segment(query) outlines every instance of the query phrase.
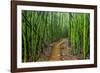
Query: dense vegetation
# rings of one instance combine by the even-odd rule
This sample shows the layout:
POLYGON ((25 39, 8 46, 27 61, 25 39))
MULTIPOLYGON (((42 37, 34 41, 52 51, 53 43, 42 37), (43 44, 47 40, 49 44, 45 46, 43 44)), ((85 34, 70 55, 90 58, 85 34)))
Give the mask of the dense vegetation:
POLYGON ((22 49, 23 47, 22 55, 23 53, 22 58, 23 62, 37 61, 39 57, 45 50, 49 45, 49 44, 54 42, 55 41, 59 40, 63 38, 67 38, 68 40, 68 44, 71 49, 72 47, 72 54, 76 55, 81 53, 84 60, 85 59, 89 58, 89 45, 90 47, 89 28, 90 30, 89 26, 90 22, 89 24, 89 17, 90 17, 88 13, 75 13, 67 12, 69 13, 65 12, 52 12, 44 11, 46 12, 42 11, 29 11, 23 10, 22 13, 22 49))

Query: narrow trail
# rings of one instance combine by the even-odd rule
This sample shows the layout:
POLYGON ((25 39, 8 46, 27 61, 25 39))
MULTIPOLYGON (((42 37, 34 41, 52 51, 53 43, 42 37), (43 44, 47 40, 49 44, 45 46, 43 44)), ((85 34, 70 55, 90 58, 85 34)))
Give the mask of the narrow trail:
POLYGON ((68 48, 68 39, 62 39, 62 40, 52 43, 51 45, 52 49, 51 47, 51 53, 49 59, 51 61, 65 60, 75 60, 79 59, 79 57, 71 55, 70 52, 70 50, 72 49, 68 48))
POLYGON ((64 42, 65 42, 64 38, 63 40, 56 42, 51 45, 52 46, 51 50, 51 54, 49 60, 60 60, 61 58, 61 52, 60 45, 64 42))

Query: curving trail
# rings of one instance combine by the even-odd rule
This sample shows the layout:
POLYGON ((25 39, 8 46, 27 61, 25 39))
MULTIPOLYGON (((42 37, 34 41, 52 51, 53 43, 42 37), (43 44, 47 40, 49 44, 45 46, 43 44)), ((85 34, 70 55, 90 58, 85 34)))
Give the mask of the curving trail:
POLYGON ((80 58, 78 56, 74 56, 70 54, 70 50, 72 49, 68 48, 68 39, 62 39, 62 40, 52 43, 51 45, 52 49, 51 47, 51 53, 49 59, 51 61, 65 60, 76 60, 80 58))

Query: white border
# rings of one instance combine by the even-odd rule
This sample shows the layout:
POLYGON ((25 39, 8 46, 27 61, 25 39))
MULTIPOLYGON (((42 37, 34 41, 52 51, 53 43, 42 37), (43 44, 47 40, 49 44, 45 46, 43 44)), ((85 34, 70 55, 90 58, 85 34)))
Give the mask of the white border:
POLYGON ((50 7, 36 6, 28 6, 18 5, 17 8, 17 68, 22 68, 35 67, 39 67, 54 66, 69 65, 75 65, 90 64, 94 64, 94 10, 90 9, 84 9, 70 8, 64 8, 50 7), (77 60, 63 61, 56 61, 42 62, 32 62, 28 63, 30 62, 24 63, 22 63, 22 57, 21 59, 22 55, 22 47, 21 49, 22 44, 22 40, 20 39, 22 39, 21 26, 21 21, 22 17, 21 16, 21 11, 23 10, 27 10, 42 11, 54 11, 67 12, 71 12, 86 13, 90 13, 90 29, 91 27, 90 32, 90 50, 91 48, 90 53, 90 59, 88 60, 77 60))

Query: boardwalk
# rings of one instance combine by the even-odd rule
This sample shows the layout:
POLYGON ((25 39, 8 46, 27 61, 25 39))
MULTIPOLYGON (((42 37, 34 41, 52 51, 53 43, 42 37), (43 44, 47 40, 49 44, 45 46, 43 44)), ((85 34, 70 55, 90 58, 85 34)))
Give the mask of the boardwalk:
POLYGON ((51 53, 49 59, 51 61, 66 60, 74 60, 79 59, 79 57, 71 55, 70 52, 70 50, 72 49, 68 48, 68 40, 67 39, 63 39, 59 41, 52 44, 51 47, 52 45, 51 51, 51 53))

